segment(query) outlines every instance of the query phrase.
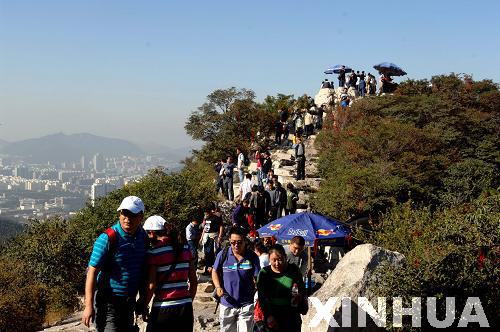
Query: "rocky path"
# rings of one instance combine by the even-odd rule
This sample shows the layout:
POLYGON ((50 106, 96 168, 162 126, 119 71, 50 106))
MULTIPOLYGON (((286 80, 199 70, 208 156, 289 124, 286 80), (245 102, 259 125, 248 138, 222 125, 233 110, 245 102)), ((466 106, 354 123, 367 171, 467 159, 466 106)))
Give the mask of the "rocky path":
MULTIPOLYGON (((308 209, 310 200, 316 191, 318 191, 321 180, 319 177, 317 167, 318 151, 313 147, 317 135, 313 135, 304 141, 306 157, 306 180, 295 180, 296 168, 294 157, 294 150, 290 148, 284 148, 276 149, 271 151, 271 156, 275 173, 284 187, 291 181, 298 192, 299 199, 298 204, 298 213, 308 209)), ((197 295, 193 303, 195 318, 194 327, 194 331, 214 332, 220 329, 218 314, 214 313, 216 307, 216 303, 212 297, 213 285, 210 276, 203 276, 200 269, 198 272, 198 288, 197 295)), ((82 311, 78 311, 69 317, 42 331, 49 332, 59 331, 80 332, 96 331, 94 327, 87 328, 81 324, 82 311)), ((141 331, 145 331, 146 324, 139 319, 138 325, 141 331)), ((252 162, 248 167, 248 171, 252 172, 256 170, 256 163, 252 162)), ((239 183, 234 185, 235 196, 239 191, 239 183)))

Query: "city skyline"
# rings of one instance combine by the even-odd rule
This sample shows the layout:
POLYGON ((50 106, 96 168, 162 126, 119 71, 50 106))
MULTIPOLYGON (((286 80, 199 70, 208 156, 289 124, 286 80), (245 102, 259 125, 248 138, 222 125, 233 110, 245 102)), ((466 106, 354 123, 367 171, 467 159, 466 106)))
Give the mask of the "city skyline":
POLYGON ((193 142, 183 129, 187 117, 201 105, 213 90, 232 87, 254 89, 258 101, 276 93, 314 95, 325 77, 335 80, 335 76, 324 76, 323 71, 333 64, 344 63, 356 69, 374 72, 373 64, 384 61, 394 62, 407 70, 409 78, 419 79, 452 72, 472 74, 475 79, 489 78, 500 82, 500 68, 494 63, 500 55, 500 46, 491 39, 500 26, 496 17, 500 4, 495 1, 481 1, 481 11, 476 3, 462 1, 416 2, 385 1, 383 5, 371 2, 355 2, 345 6, 329 1, 310 3, 287 1, 242 3, 226 1, 210 2, 174 2, 98 1, 72 2, 51 0, 45 1, 3 1, 0 7, 0 138, 10 142, 62 132, 69 134, 85 132, 101 136, 125 139, 139 143, 156 142, 172 147, 190 146, 193 142))

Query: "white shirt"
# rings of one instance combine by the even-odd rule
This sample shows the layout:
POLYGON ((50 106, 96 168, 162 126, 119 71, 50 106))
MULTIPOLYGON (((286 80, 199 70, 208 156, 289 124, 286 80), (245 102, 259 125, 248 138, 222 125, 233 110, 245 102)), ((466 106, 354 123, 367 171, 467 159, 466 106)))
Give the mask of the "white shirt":
POLYGON ((244 157, 243 153, 241 153, 238 155, 238 159, 237 168, 239 169, 243 169, 244 167, 244 157))
POLYGON ((252 186, 252 181, 249 179, 245 178, 243 182, 240 185, 241 199, 243 199, 248 192, 251 192, 252 186))
POLYGON ((265 267, 270 265, 269 259, 269 255, 268 253, 264 253, 259 256, 260 266, 261 269, 265 267))

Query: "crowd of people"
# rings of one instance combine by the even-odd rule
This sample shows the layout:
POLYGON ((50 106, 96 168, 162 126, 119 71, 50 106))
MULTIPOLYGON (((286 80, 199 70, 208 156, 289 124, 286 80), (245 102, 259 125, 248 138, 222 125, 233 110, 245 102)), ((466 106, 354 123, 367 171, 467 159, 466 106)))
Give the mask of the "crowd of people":
MULTIPOLYGON (((356 71, 342 66, 339 70, 338 77, 338 87, 343 88, 343 92, 347 94, 348 89, 353 88, 359 96, 363 97, 366 95, 373 95, 377 94, 377 84, 379 88, 378 94, 393 92, 397 86, 393 81, 390 75, 381 73, 377 82, 376 77, 370 73, 365 74, 365 71, 356 71)), ((335 89, 335 84, 327 79, 325 79, 321 84, 320 88, 335 89)))
MULTIPOLYGON (((135 196, 125 197, 116 211, 120 212, 118 221, 99 236, 95 241, 89 263, 85 288, 85 308, 81 320, 87 327, 94 321, 98 331, 135 331, 135 315, 142 315, 143 320, 147 322, 147 331, 163 331, 174 326, 177 331, 192 331, 194 324, 193 301, 196 295, 198 281, 196 272, 198 257, 198 245, 202 244, 206 269, 204 273, 210 275, 215 288, 214 295, 220 305, 219 318, 221 331, 300 331, 302 314, 307 312, 308 306, 304 280, 310 267, 305 249, 305 240, 300 236, 294 237, 289 245, 282 246, 269 237, 251 241, 237 220, 239 213, 233 213, 233 220, 229 225, 213 203, 202 211, 196 210, 184 231, 179 230, 174 224, 157 215, 150 216, 142 223, 146 209, 141 199, 135 196), (226 235, 229 243, 224 249, 220 246, 226 235), (230 231, 225 232, 226 224, 230 231)), ((241 209, 248 208, 249 200, 243 200, 241 209)))

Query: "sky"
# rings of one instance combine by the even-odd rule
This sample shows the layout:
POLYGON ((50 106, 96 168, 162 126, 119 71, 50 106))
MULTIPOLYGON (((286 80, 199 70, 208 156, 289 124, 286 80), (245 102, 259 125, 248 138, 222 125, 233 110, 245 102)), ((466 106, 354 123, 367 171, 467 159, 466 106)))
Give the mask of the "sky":
POLYGON ((183 147, 192 145, 190 137, 185 134, 184 125, 190 113, 196 110, 213 90, 232 87, 252 89, 260 102, 267 96, 279 93, 315 96, 323 78, 336 79, 323 74, 326 68, 335 64, 344 64, 356 69, 374 73, 372 65, 385 61, 396 63, 408 72, 407 78, 419 79, 452 72, 472 74, 476 81, 487 78, 500 83, 500 19, 500 1, 429 1, 425 0, 413 1, 249 1, 85 0, 32 0, 0 0, 0 140, 15 141, 60 132, 68 134, 85 132, 143 143, 152 142, 173 147, 183 147))

